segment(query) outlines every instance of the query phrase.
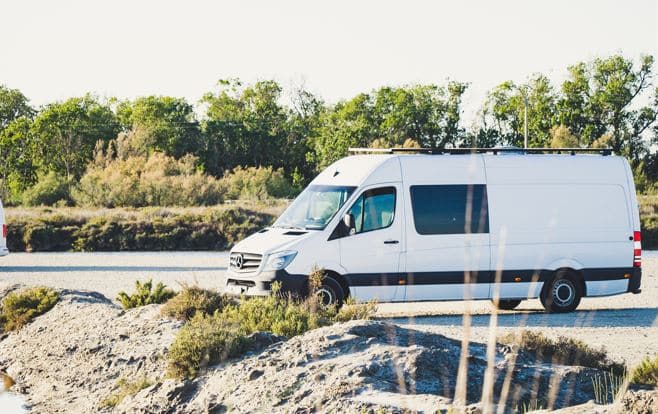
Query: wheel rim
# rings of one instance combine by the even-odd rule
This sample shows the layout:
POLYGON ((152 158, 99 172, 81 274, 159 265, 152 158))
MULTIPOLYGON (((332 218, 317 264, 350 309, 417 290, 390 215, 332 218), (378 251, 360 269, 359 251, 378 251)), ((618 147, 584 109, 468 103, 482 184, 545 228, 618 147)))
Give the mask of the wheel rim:
POLYGON ((576 296, 576 292, 575 287, 572 281, 566 279, 562 279, 554 283, 552 290, 552 297, 554 304, 560 307, 567 307, 571 305, 574 301, 576 296))
POLYGON ((317 293, 323 305, 329 305, 334 304, 336 300, 334 292, 326 286, 322 286, 318 289, 317 293))

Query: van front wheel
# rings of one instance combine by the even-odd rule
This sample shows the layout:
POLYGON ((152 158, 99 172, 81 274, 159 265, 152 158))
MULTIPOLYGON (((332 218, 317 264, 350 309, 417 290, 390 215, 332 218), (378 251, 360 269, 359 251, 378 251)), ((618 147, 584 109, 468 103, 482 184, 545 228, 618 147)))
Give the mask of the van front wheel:
POLYGON ((329 276, 325 276, 322 281, 321 285, 316 292, 319 297, 322 304, 327 305, 334 305, 341 306, 343 303, 345 298, 345 294, 341 285, 336 280, 329 276))
POLYGON ((558 271, 554 279, 546 284, 542 290, 541 301, 546 311, 554 313, 561 313, 574 311, 580 303, 583 293, 581 284, 567 271, 558 271))

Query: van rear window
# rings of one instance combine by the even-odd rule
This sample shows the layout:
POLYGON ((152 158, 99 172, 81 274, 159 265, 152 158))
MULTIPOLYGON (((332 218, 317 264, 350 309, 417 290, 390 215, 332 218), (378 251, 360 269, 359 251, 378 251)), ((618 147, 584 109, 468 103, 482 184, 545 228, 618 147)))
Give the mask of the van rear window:
POLYGON ((419 185, 410 187, 411 200, 415 227, 417 232, 422 235, 453 234, 480 233, 489 233, 489 227, 486 185, 419 185))

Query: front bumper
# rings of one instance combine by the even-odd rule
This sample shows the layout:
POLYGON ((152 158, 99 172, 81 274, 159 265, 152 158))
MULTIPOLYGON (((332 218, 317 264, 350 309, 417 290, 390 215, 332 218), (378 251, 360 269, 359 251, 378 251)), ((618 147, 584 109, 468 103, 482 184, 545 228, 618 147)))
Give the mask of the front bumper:
POLYGON ((271 294, 272 285, 275 283, 280 283, 280 293, 287 294, 297 297, 305 297, 308 293, 308 277, 304 275, 293 275, 284 270, 262 272, 250 279, 244 277, 244 275, 231 272, 227 274, 225 293, 232 295, 245 296, 267 296, 271 294))
POLYGON ((641 268, 637 267, 638 268, 634 268, 632 274, 631 272, 631 277, 629 280, 628 288, 627 292, 637 294, 641 293, 641 268))
POLYGON ((6 248, 0 248, 0 257, 1 257, 5 256, 9 254, 9 250, 6 248))

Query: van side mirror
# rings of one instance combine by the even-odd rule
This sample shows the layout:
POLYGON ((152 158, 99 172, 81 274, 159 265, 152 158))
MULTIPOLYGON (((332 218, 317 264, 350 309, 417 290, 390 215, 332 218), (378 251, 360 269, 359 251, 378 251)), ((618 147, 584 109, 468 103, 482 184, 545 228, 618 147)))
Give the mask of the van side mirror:
POLYGON ((348 236, 353 233, 354 228, 354 218, 352 214, 346 214, 338 223, 338 224, 330 236, 328 240, 333 240, 344 237, 348 236))
POLYGON ((348 231, 354 229, 354 218, 352 214, 348 213, 343 218, 343 223, 348 230, 348 231))

